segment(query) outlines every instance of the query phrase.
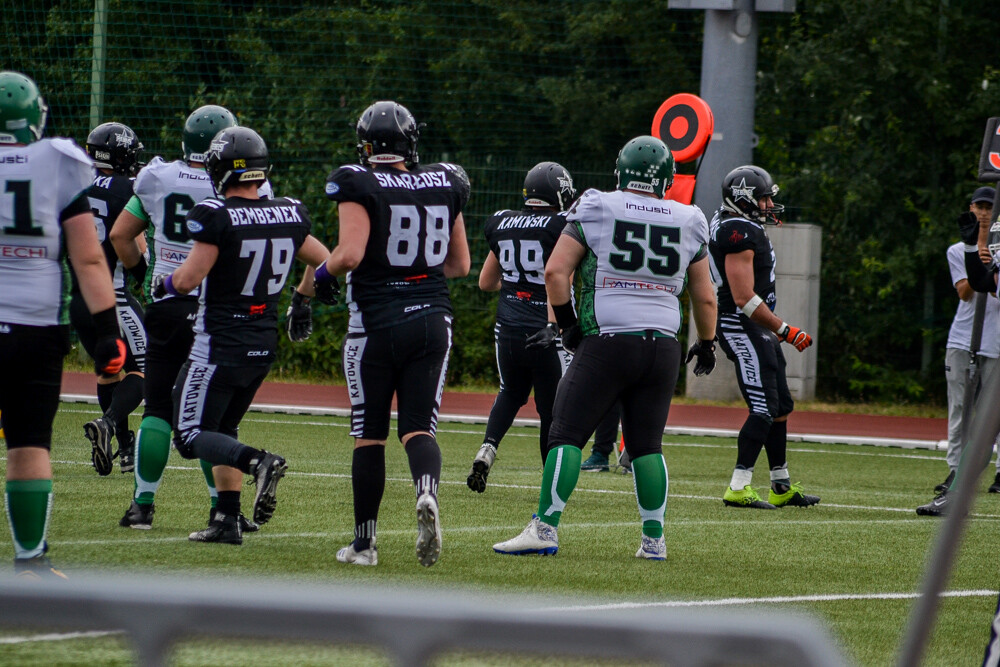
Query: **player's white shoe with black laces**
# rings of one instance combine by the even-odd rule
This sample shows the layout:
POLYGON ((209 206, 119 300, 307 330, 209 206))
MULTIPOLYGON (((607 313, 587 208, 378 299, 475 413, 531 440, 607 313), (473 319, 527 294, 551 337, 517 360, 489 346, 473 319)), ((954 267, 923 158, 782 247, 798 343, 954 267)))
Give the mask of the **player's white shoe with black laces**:
POLYGON ((558 550, 557 528, 542 522, 534 514, 531 520, 521 534, 509 540, 492 545, 495 552, 510 555, 555 555, 558 550))
POLYGON ((486 488, 488 476, 496 457, 497 450, 494 445, 487 443, 483 443, 474 459, 470 473, 467 479, 467 484, 470 489, 479 493, 483 493, 486 488))
POLYGON ((378 564, 378 553, 374 538, 372 537, 369 548, 357 551, 353 542, 346 547, 339 549, 335 557, 339 562, 365 566, 374 566, 378 564))
POLYGON ((418 498, 416 506, 418 533, 416 544, 416 555, 422 566, 429 567, 436 563, 440 555, 442 539, 438 505, 435 496, 425 492, 418 498))

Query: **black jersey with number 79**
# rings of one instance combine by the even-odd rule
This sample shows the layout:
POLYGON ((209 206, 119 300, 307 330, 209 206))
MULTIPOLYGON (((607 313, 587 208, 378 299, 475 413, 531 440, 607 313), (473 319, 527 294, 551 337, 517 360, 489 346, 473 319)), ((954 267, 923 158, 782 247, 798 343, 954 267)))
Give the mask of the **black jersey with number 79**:
POLYGON ((349 332, 362 332, 388 327, 407 320, 437 312, 451 312, 449 293, 443 270, 454 223, 469 198, 469 178, 460 166, 442 163, 415 167, 410 172, 382 166, 345 165, 334 171, 327 179, 326 192, 329 199, 339 202, 353 202, 365 207, 370 223, 370 233, 364 257, 359 266, 348 274, 346 299, 350 310, 349 332))
POLYGON ((187 215, 186 226, 189 237, 196 241, 218 246, 219 256, 203 282, 196 322, 194 326, 195 339, 191 352, 191 359, 204 363, 222 365, 263 365, 273 362, 277 344, 277 305, 298 251, 310 232, 311 222, 303 203, 291 198, 260 199, 254 200, 231 196, 225 200, 207 199, 195 205, 187 215))

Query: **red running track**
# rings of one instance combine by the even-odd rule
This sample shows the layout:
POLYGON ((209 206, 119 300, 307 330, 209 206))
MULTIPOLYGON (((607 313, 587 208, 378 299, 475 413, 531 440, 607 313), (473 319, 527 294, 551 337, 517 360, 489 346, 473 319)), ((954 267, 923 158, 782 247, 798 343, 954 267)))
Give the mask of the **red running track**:
MULTIPOLYGON (((796 411, 789 417, 789 433, 898 439, 931 440, 944 440, 947 436, 947 420, 942 418, 901 417, 801 411, 796 411)), ((350 408, 347 388, 343 386, 265 382, 257 392, 255 403, 334 408, 350 408)), ((745 408, 673 404, 670 410, 668 425, 698 428, 740 430, 747 413, 745 408)), ((464 414, 487 417, 494 399, 494 394, 455 392, 445 392, 442 402, 441 412, 445 414, 464 414)), ((96 383, 93 374, 66 372, 63 377, 62 393, 96 396, 96 383)), ((518 418, 537 419, 532 400, 519 411, 518 418)))

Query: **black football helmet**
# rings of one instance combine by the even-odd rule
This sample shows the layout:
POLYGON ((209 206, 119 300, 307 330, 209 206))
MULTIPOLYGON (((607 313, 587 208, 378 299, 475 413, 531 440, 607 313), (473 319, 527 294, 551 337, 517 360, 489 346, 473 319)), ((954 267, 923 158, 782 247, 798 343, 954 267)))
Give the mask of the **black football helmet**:
POLYGON ((267 145, 257 132, 247 127, 233 126, 220 131, 212 140, 206 155, 205 167, 217 194, 222 195, 227 187, 235 183, 256 182, 265 182, 270 169, 267 145))
POLYGON ((393 101, 380 101, 371 105, 362 113, 356 128, 358 139, 357 149, 362 165, 383 164, 403 161, 409 165, 418 164, 417 142, 419 135, 419 127, 412 114, 403 106, 393 101))
POLYGON ((139 153, 144 150, 144 146, 138 139, 135 133, 129 126, 115 122, 106 122, 93 129, 88 136, 86 142, 86 150, 88 154, 94 161, 96 167, 111 170, 117 174, 128 176, 134 176, 142 166, 139 160, 139 153))
POLYGON ((780 190, 767 171, 754 165, 744 165, 729 172, 722 182, 723 210, 735 214, 744 216, 749 219, 764 224, 781 225, 779 217, 784 210, 784 205, 774 203, 772 208, 765 210, 760 207, 760 200, 766 196, 774 197, 780 190))
POLYGON ((533 167, 526 176, 523 189, 524 205, 530 207, 554 207, 561 211, 565 211, 576 198, 576 193, 570 173, 558 163, 552 162, 541 162, 533 167))

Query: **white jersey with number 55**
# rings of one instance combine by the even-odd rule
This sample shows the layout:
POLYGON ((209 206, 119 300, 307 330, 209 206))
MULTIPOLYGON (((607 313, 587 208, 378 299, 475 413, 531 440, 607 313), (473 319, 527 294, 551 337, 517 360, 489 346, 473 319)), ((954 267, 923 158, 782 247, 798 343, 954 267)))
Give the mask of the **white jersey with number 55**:
POLYGON ((687 269, 690 263, 705 256, 708 239, 708 224, 699 207, 623 191, 603 192, 590 188, 580 197, 567 214, 568 223, 564 231, 583 244, 588 250, 579 268, 582 284, 578 305, 580 325, 584 335, 653 331, 676 337, 682 320, 678 297, 685 287, 687 269))
MULTIPOLYGON (((0 322, 36 326, 67 324, 70 281, 63 241, 61 216, 64 210, 88 190, 94 179, 95 171, 92 163, 82 149, 69 139, 54 138, 40 140, 25 146, 0 146, 0 322)), ((80 210, 90 210, 88 205, 80 210)))

